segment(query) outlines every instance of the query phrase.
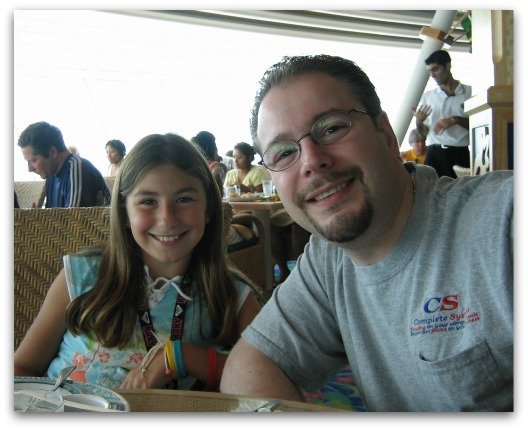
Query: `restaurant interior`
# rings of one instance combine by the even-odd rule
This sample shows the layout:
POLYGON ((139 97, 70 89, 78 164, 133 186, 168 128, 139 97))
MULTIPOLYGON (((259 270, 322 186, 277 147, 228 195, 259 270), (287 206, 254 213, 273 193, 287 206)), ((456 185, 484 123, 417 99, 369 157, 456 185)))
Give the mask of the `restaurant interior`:
MULTIPOLYGON (((449 11, 421 10, 333 11, 307 10, 273 11, 255 10, 233 11, 220 10, 108 11, 108 14, 135 16, 177 23, 196 24, 249 31, 318 39, 327 39, 388 46, 406 46, 416 48, 417 61, 401 106, 416 105, 427 83, 428 75, 422 64, 424 55, 440 48, 471 54, 472 67, 480 72, 473 74, 473 94, 463 107, 469 117, 470 157, 469 174, 480 175, 490 171, 514 168, 514 10, 482 10, 449 11)), ((40 180, 15 180, 13 185, 20 207, 14 213, 14 344, 16 348, 38 312, 48 289, 61 267, 63 255, 108 240, 109 207, 43 209, 45 200, 44 182, 40 180)), ((224 200, 225 231, 237 214, 244 214, 256 238, 247 245, 229 253, 231 261, 260 288, 266 299, 276 287, 278 277, 276 263, 273 259, 270 235, 270 212, 282 208, 281 198, 260 195, 224 200)), ((159 390, 152 390, 152 397, 147 400, 135 390, 120 392, 134 411, 182 410, 187 411, 223 411, 242 407, 236 398, 217 394, 177 396, 165 400, 159 390)), ((364 410, 353 384, 353 376, 345 369, 329 386, 316 393, 306 393, 306 406, 285 402, 282 411, 346 410, 353 411, 364 410)), ((402 108, 393 124, 399 141, 404 142, 414 118, 409 110, 402 108)), ((108 186, 111 191, 115 178, 105 177, 108 186)), ((15 134, 14 157, 20 156, 15 134)), ((296 255, 290 261, 294 267, 296 255)), ((258 404, 249 402, 247 408, 258 404)))

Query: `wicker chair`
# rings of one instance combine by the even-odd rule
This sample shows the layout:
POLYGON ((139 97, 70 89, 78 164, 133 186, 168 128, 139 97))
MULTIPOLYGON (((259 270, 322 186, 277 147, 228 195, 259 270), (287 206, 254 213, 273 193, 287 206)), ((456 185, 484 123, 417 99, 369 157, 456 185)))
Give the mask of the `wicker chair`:
MULTIPOLYGON (((244 222, 252 225, 258 234, 256 243, 252 245, 235 251, 229 252, 228 256, 233 264, 241 271, 254 283, 258 286, 262 287, 266 287, 266 278, 264 262, 264 246, 262 239, 264 236, 264 228, 260 220, 251 214, 244 214, 244 222)), ((228 203, 224 203, 224 217, 226 224, 226 228, 231 223, 233 215, 233 209, 228 203)))
POLYGON ((62 267, 62 256, 68 253, 76 252, 89 246, 104 242, 107 236, 108 214, 108 208, 100 207, 78 207, 80 208, 14 209, 14 344, 16 349, 39 310, 50 286, 62 267))
POLYGON ((45 181, 14 181, 14 191, 16 192, 18 201, 20 208, 31 208, 33 203, 35 203, 37 208, 41 208, 43 206, 45 198, 45 181))
MULTIPOLYGON (((109 207, 78 207, 76 208, 29 209, 14 209, 14 347, 17 348, 38 312, 51 284, 61 269, 63 255, 81 250, 107 241, 109 217, 109 207)), ((229 254, 231 261, 257 285, 264 286, 263 271, 257 268, 262 267, 263 255, 263 246, 259 241, 258 245, 229 254)), ((226 228, 231 221, 232 211, 230 205, 226 204, 224 206, 226 228)))

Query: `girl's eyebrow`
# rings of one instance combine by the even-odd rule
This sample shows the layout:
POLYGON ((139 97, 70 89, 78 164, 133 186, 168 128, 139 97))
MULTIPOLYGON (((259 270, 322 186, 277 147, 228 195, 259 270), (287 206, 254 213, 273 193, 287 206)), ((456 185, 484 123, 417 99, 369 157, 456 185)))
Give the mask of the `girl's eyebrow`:
MULTIPOLYGON (((159 195, 159 192, 155 190, 147 189, 141 189, 141 188, 132 194, 135 196, 155 196, 159 195)), ((199 192, 197 188, 193 186, 187 186, 189 187, 184 187, 177 190, 172 194, 176 195, 184 193, 192 193, 194 194, 199 192)))

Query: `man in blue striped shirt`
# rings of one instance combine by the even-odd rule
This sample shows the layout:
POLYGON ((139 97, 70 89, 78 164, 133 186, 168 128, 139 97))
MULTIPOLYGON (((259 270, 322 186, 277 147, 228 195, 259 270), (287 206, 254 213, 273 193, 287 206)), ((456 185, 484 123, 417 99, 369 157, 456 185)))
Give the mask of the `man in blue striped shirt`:
POLYGON ((110 201, 110 192, 100 172, 90 161, 73 154, 66 148, 61 131, 56 127, 46 122, 42 121, 29 125, 21 134, 17 144, 21 148, 24 159, 28 162, 28 170, 37 174, 46 181, 46 208, 61 207, 76 207, 107 206, 110 201))

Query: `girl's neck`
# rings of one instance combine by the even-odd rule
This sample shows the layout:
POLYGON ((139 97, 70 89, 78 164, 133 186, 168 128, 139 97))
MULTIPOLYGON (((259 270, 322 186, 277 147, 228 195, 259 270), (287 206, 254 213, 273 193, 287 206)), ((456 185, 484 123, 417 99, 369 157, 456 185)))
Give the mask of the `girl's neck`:
POLYGON ((173 273, 165 275, 156 273, 155 271, 151 272, 147 264, 145 264, 144 267, 145 281, 146 279, 147 284, 152 286, 156 289, 160 288, 166 283, 173 280, 180 278, 185 275, 179 273, 175 274, 173 273))

